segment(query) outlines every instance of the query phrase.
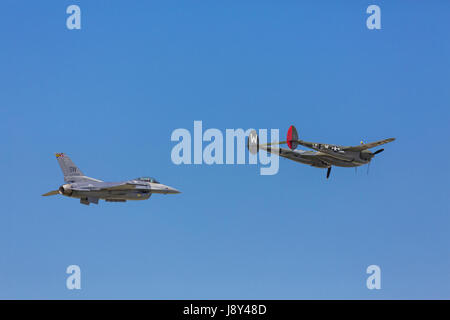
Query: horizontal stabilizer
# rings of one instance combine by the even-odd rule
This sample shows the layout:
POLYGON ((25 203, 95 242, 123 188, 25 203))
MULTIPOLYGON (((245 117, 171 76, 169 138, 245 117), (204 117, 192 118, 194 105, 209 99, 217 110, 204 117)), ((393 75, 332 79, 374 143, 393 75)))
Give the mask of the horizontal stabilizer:
POLYGON ((50 196, 59 194, 59 190, 54 190, 49 192, 48 192, 42 195, 43 196, 50 196))

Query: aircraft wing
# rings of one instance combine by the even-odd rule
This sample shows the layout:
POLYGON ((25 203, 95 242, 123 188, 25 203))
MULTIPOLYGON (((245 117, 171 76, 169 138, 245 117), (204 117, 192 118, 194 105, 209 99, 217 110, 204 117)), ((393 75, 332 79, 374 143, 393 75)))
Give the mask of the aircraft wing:
POLYGON ((292 150, 285 148, 272 148, 269 146, 265 146, 261 145, 259 149, 265 150, 270 153, 277 154, 282 157, 288 159, 310 165, 318 167, 328 167, 328 164, 324 163, 324 161, 319 157, 320 153, 315 151, 307 150, 309 151, 299 150, 292 150))
POLYGON ((125 190, 131 190, 136 189, 136 185, 135 184, 131 184, 127 182, 102 182, 104 183, 97 184, 92 188, 89 190, 106 191, 125 190))
POLYGON ((372 148, 391 142, 395 140, 395 138, 387 138, 389 139, 380 140, 375 142, 364 144, 363 144, 357 146, 343 147, 342 150, 347 151, 360 151, 372 148))
POLYGON ((135 189, 136 187, 136 185, 125 183, 126 184, 122 184, 105 188, 101 189, 104 190, 126 190, 135 189))

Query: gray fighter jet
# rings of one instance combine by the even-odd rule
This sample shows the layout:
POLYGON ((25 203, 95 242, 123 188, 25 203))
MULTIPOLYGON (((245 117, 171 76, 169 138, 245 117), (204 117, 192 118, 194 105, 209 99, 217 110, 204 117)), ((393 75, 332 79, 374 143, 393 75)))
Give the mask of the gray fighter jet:
POLYGON ((347 167, 357 167, 370 163, 374 156, 385 150, 381 149, 374 152, 369 151, 368 149, 394 141, 396 138, 390 138, 370 143, 364 144, 362 141, 360 145, 354 146, 343 146, 328 144, 309 142, 298 139, 298 134, 295 127, 291 126, 288 131, 287 136, 287 140, 279 142, 259 144, 259 139, 255 129, 250 133, 246 143, 250 153, 255 154, 261 149, 288 159, 315 167, 320 168, 327 168, 327 172, 326 177, 329 178, 332 166, 347 167), (294 150, 300 145, 315 150, 294 150), (271 145, 279 145, 281 144, 287 144, 289 148, 271 147, 271 145))
POLYGON ((57 160, 63 172, 65 184, 61 186, 58 190, 51 191, 41 196, 49 196, 58 194, 74 198, 79 198, 81 204, 89 205, 91 203, 98 204, 99 199, 103 199, 108 202, 125 202, 128 200, 147 200, 153 193, 166 194, 176 194, 181 192, 178 190, 160 183, 153 178, 145 177, 138 178, 131 180, 119 182, 106 182, 85 176, 81 171, 71 160, 68 156, 63 153, 56 153, 57 160))

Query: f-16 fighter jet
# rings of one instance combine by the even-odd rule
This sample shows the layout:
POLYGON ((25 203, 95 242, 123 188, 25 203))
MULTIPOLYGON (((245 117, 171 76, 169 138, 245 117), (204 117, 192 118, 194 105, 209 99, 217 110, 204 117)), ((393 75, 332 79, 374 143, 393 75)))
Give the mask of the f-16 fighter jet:
POLYGON ((327 169, 326 177, 329 178, 332 166, 347 167, 357 167, 370 163, 374 156, 385 150, 381 149, 374 152, 367 150, 393 141, 396 138, 390 138, 366 144, 362 143, 356 146, 342 146, 329 144, 309 142, 298 139, 298 134, 295 127, 291 126, 288 130, 286 141, 261 144, 259 144, 259 139, 255 129, 250 133, 246 143, 250 153, 255 154, 261 149, 266 151, 297 162, 310 165, 314 167, 327 169), (294 150, 300 145, 315 150, 294 150), (271 147, 271 145, 279 145, 281 144, 287 144, 288 148, 271 147))
POLYGON ((63 172, 65 184, 60 186, 58 190, 51 191, 41 196, 49 196, 58 194, 74 198, 79 198, 81 204, 89 205, 91 203, 98 204, 99 199, 103 199, 108 202, 125 202, 128 200, 147 200, 153 193, 166 194, 176 194, 181 192, 166 185, 161 184, 153 178, 143 177, 121 182, 106 182, 85 176, 66 154, 62 153, 56 153, 57 160, 63 172))

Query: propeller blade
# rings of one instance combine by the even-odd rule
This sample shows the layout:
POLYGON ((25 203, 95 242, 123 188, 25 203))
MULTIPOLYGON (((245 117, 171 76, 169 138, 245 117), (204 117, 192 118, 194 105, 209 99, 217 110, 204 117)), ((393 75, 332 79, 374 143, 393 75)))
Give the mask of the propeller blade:
POLYGON ((376 151, 372 154, 375 155, 384 151, 384 149, 380 149, 376 151))
POLYGON ((48 192, 42 195, 43 196, 50 196, 59 194, 59 190, 54 190, 49 192, 48 192))
POLYGON ((327 169, 327 173, 326 178, 328 179, 330 175, 331 169, 332 167, 331 166, 327 169))

